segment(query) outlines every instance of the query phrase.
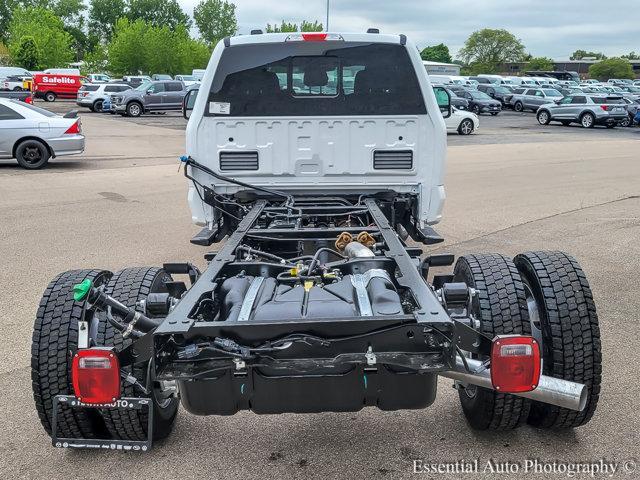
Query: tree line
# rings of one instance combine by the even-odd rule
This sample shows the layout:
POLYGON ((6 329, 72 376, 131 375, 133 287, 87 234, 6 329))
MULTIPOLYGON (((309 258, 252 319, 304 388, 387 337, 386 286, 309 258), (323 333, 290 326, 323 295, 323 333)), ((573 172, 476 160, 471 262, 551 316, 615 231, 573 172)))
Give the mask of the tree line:
MULTIPOLYGON (((458 59, 454 60, 451 55, 448 47, 444 43, 424 48, 420 53, 423 60, 445 63, 457 63, 462 67, 461 72, 467 75, 473 75, 481 73, 500 73, 502 64, 514 62, 526 62, 528 70, 554 70, 554 60, 547 57, 534 57, 526 52, 526 48, 520 39, 505 29, 482 29, 472 33, 458 53, 458 59)), ((580 60, 586 58, 593 58, 600 61, 589 68, 590 77, 599 79, 618 78, 636 78, 629 60, 640 60, 640 55, 632 51, 627 55, 609 58, 599 52, 591 52, 583 50, 577 50, 570 56, 571 60, 580 60)))
MULTIPOLYGON (((9 58, 5 62, 32 70, 40 70, 53 67, 64 67, 73 62, 83 60, 85 73, 107 70, 115 74, 187 73, 196 68, 205 68, 212 49, 220 39, 237 33, 238 27, 235 4, 227 0, 202 0, 195 6, 192 18, 182 10, 177 0, 89 0, 87 14, 84 0, 0 0, 0 57, 9 58), (194 37, 190 34, 193 26, 199 35, 194 37)), ((283 21, 280 26, 267 25, 266 31, 322 31, 322 23, 304 21, 299 25, 283 21)))

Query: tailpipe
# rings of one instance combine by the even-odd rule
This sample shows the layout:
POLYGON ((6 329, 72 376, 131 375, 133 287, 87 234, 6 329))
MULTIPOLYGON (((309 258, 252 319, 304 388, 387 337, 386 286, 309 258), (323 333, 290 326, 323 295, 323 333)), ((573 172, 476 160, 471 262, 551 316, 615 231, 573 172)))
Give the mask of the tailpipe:
MULTIPOLYGON (((537 388, 529 392, 511 393, 514 395, 580 412, 585 408, 588 397, 588 391, 586 385, 549 376, 541 375, 537 388)), ((491 380, 490 369, 483 366, 483 362, 474 359, 464 358, 471 372, 467 371, 461 356, 456 356, 456 370, 440 372, 438 375, 464 383, 478 386, 489 389, 494 390, 491 380)))

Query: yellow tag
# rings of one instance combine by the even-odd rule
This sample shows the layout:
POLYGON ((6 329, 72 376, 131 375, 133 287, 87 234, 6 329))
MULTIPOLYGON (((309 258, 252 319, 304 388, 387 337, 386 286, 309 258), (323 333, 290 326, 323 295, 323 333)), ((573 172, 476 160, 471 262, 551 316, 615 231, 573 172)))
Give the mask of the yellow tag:
POLYGON ((314 282, 312 281, 305 281, 304 284, 304 288, 306 292, 309 292, 312 287, 314 286, 314 282))
POLYGON ((290 274, 293 278, 294 277, 298 275, 298 271, 296 267, 290 269, 290 274))

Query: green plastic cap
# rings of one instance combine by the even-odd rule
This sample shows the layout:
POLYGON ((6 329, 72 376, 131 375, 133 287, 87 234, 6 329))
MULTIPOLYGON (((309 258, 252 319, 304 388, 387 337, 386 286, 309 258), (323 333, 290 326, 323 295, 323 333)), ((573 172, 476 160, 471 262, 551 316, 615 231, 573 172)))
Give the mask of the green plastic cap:
POLYGON ((93 282, 88 278, 80 283, 74 285, 73 290, 74 301, 81 301, 86 298, 88 294, 93 286, 93 282))

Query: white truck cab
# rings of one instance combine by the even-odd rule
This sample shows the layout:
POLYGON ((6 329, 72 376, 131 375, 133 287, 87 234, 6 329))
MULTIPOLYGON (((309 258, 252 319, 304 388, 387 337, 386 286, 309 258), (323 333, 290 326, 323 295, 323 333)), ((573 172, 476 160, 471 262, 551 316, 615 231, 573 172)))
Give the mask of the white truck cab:
MULTIPOLYGON (((403 35, 336 33, 280 33, 232 37, 220 41, 213 52, 190 115, 186 135, 187 156, 218 174, 253 185, 271 188, 290 194, 360 195, 387 192, 414 196, 416 212, 412 213, 421 227, 437 223, 441 218, 445 195, 443 183, 446 151, 446 129, 443 116, 450 112, 448 95, 442 88, 437 100, 416 47, 403 35)), ((192 182, 189 188, 189 202, 194 223, 204 226, 212 225, 219 217, 218 211, 203 201, 203 189, 192 182)), ((188 173, 199 183, 221 195, 234 195, 244 190, 242 186, 224 181, 195 168, 189 168, 188 173)))

